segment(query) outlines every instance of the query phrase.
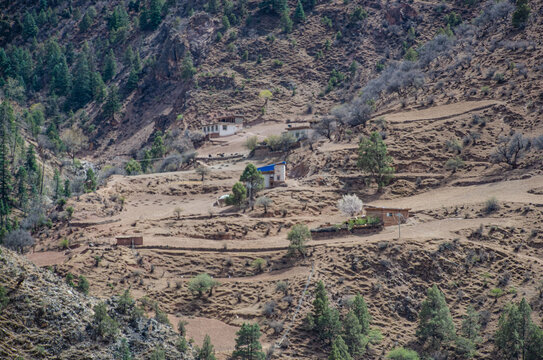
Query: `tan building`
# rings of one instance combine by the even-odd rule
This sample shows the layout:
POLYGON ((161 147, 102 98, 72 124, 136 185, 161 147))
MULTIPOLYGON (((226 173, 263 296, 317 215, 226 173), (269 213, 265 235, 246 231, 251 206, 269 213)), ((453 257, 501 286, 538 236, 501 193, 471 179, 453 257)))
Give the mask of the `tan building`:
POLYGON ((364 209, 367 217, 374 217, 378 218, 382 221, 384 226, 398 225, 400 223, 405 223, 409 217, 410 208, 391 208, 385 207, 365 206, 364 209))

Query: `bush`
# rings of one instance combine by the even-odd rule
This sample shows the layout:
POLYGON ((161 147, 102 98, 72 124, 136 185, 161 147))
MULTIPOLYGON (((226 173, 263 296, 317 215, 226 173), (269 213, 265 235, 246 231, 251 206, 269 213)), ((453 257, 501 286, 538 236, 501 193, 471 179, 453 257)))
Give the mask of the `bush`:
POLYGON ((162 324, 169 325, 171 325, 166 313, 159 308, 158 303, 155 303, 154 307, 155 313, 155 317, 156 321, 162 324))
POLYGON ((89 288, 89 283, 87 279, 82 275, 79 276, 79 277, 77 289, 81 292, 85 294, 88 294, 89 288))
POLYGON ((124 314, 126 315, 131 313, 132 309, 134 308, 135 302, 133 298, 132 298, 128 289, 124 291, 124 292, 119 298, 116 309, 119 313, 124 314))
POLYGON ((464 166, 464 162, 463 161, 459 156, 455 156, 455 157, 448 159, 446 163, 445 164, 445 168, 448 170, 452 170, 453 173, 457 171, 458 169, 463 167, 464 166))
POLYGON ((213 288, 219 285, 219 282, 213 280, 207 273, 202 273, 193 278, 189 283, 188 287, 189 291, 195 294, 199 297, 203 296, 203 292, 209 291, 210 296, 213 288))
POLYGON ((110 317, 108 313, 106 304, 102 302, 98 304, 94 307, 94 317, 95 329, 98 335, 104 339, 113 340, 118 332, 118 325, 116 321, 110 317))
POLYGON ((275 311, 276 306, 277 306, 276 302, 272 300, 273 301, 266 302, 265 306, 264 307, 264 315, 268 317, 272 315, 275 311))
POLYGON ((386 358, 392 360, 418 360, 420 359, 418 355, 415 351, 403 348, 404 347, 400 347, 392 350, 386 355, 386 358))
POLYGON ((498 201, 494 196, 486 201, 483 208, 483 212, 486 214, 490 214, 500 209, 500 206, 498 201))
POLYGON ((261 258, 256 258, 258 259, 253 260, 251 264, 251 265, 256 271, 260 273, 263 271, 267 264, 266 260, 265 260, 261 258))
POLYGON ((278 292, 282 292, 286 294, 286 293, 288 290, 288 282, 286 281, 278 281, 276 284, 276 289, 274 289, 278 292))
POLYGON ((245 146, 249 151, 253 151, 256 147, 258 144, 258 140, 257 136, 251 136, 246 139, 245 146))
POLYGON ((125 170, 128 175, 136 175, 141 173, 142 172, 141 163, 133 159, 131 159, 131 160, 127 162, 125 166, 125 170))
POLYGON ((70 244, 69 243, 69 239, 65 238, 64 238, 60 241, 59 245, 60 249, 68 249, 70 244))
POLYGON ((498 145, 495 150, 490 156, 490 160, 495 163, 499 163, 503 162, 508 164, 514 169, 518 167, 518 162, 525 154, 529 149, 530 143, 521 133, 516 133, 511 136, 501 136, 498 140, 498 145))

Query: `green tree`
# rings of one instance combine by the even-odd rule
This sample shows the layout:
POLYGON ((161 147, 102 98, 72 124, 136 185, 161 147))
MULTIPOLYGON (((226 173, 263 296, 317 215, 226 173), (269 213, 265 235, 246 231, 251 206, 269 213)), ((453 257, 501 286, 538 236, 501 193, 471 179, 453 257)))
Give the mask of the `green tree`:
POLYGON ((287 236, 289 242, 288 255, 294 255, 297 251, 300 255, 305 256, 306 252, 306 242, 311 239, 311 233, 307 226, 303 224, 297 224, 292 227, 287 236))
POLYGON ((133 358, 130 348, 126 339, 127 338, 122 338, 121 341, 116 358, 120 360, 132 360, 133 358))
POLYGON ((455 331, 453 322, 443 294, 435 284, 427 290, 427 297, 422 304, 419 316, 419 323, 416 334, 419 339, 425 344, 429 340, 431 349, 439 349, 443 343, 454 339, 455 335, 455 331))
POLYGON ((71 197, 71 186, 70 181, 69 179, 65 179, 64 186, 64 197, 68 198, 71 197))
POLYGON ((36 36, 39 30, 37 26, 34 18, 32 14, 27 11, 24 15, 23 17, 22 28, 22 33, 24 38, 27 39, 32 38, 36 36))
POLYGON ((331 351, 329 356, 328 359, 331 360, 351 360, 353 359, 349 353, 348 348, 345 342, 342 337, 343 336, 337 336, 332 343, 331 351))
POLYGON ((145 150, 144 153, 143 158, 141 162, 141 168, 143 173, 145 173, 149 170, 151 166, 151 162, 152 156, 151 150, 145 150))
POLYGON ((96 191, 97 185, 96 175, 95 174, 92 168, 88 168, 86 172, 86 179, 84 185, 85 192, 92 192, 96 191))
POLYGON ((19 201, 19 205, 22 210, 25 211, 27 206, 28 201, 28 197, 27 184, 28 178, 26 168, 23 166, 21 166, 18 171, 17 174, 17 193, 19 201))
POLYGON ((137 72, 132 68, 129 74, 126 85, 126 89, 129 93, 136 89, 137 89, 138 85, 139 77, 137 72))
POLYGON ((9 167, 8 153, 9 137, 8 130, 11 126, 14 120, 13 110, 8 102, 4 100, 0 106, 0 229, 5 229, 7 218, 11 210, 11 202, 10 197, 12 186, 11 171, 9 167))
POLYGON ((505 359, 533 360, 540 359, 543 349, 543 331, 533 323, 531 319, 531 309, 527 301, 523 298, 518 305, 514 304, 508 305, 498 322, 498 329, 495 335, 495 345, 499 353, 505 359))
POLYGON ((386 355, 386 359, 395 360, 420 360, 419 355, 415 351, 401 347, 392 350, 386 355))
POLYGON ((362 327, 359 322, 358 318, 352 310, 347 313, 343 322, 343 337, 349 349, 349 353, 355 358, 359 358, 360 356, 364 355, 369 339, 363 334, 362 327))
POLYGON ((210 337, 207 333, 204 338, 203 344, 201 349, 199 349, 198 354, 198 359, 201 360, 214 360, 216 359, 215 355, 215 351, 211 341, 210 337))
POLYGON ((92 98, 93 93, 91 86, 91 73, 89 67, 88 60, 84 53, 80 53, 76 64, 72 72, 73 84, 71 95, 71 100, 73 108, 78 108, 82 107, 89 102, 92 98))
POLYGON ((151 150, 151 154, 153 158, 161 158, 165 155, 166 151, 166 149, 162 135, 161 131, 157 131, 154 135, 153 145, 152 146, 151 150))
POLYGON ((192 79, 196 72, 197 71, 193 64, 192 56, 191 55, 189 51, 187 51, 183 59, 182 68, 182 77, 185 79, 192 79))
POLYGON ((293 24, 293 23, 290 17, 290 13, 288 9, 285 9, 281 14, 280 22, 283 31, 288 34, 288 33, 292 32, 293 24))
POLYGON ((304 9, 307 11, 309 11, 313 10, 317 2, 317 0, 303 0, 302 4, 303 4, 304 9))
POLYGON ((60 178, 60 174, 58 170, 56 168, 54 171, 54 175, 53 179, 55 188, 54 198, 57 199, 59 199, 62 195, 63 192, 61 179, 60 178))
POLYGON ((359 152, 358 165, 364 172, 369 173, 374 180, 378 184, 379 190, 390 181, 394 172, 392 165, 392 158, 387 153, 387 148, 381 136, 378 132, 372 132, 369 138, 362 140, 359 145, 359 152))
POLYGON ((85 294, 88 294, 89 288, 89 283, 87 279, 82 275, 79 276, 79 277, 77 290, 78 289, 81 292, 85 294))
POLYGON ((189 291, 201 298, 204 292, 208 291, 210 296, 214 287, 218 286, 219 283, 211 278, 208 274, 202 273, 191 279, 188 285, 189 291))
POLYGON ((305 22, 306 18, 306 17, 303 6, 301 0, 298 0, 297 5, 295 11, 293 15, 293 19, 295 23, 298 23, 305 22))
POLYGON ((207 10, 209 13, 214 14, 218 12, 219 5, 218 0, 208 0, 207 6, 207 10))
POLYGON ((529 17, 531 10, 527 0, 517 0, 516 3, 516 8, 513 14, 512 19, 512 23, 515 28, 524 28, 529 17))
POLYGON ((94 306, 94 319, 95 329, 98 335, 104 339, 108 339, 113 340, 118 332, 118 325, 116 321, 110 317, 108 313, 106 304, 102 302, 94 306))
POLYGON ((90 74, 90 84, 91 98, 95 100, 100 103, 106 98, 106 93, 107 93, 105 84, 100 73, 96 71, 90 74))
POLYGON ((52 76, 51 89, 54 93, 62 96, 67 95, 71 86, 71 78, 68 66, 64 55, 62 55, 58 63, 53 67, 52 72, 52 76))
POLYGON ((243 323, 240 329, 236 334, 237 335, 235 349, 232 355, 232 359, 249 360, 264 360, 265 356, 262 351, 262 347, 259 340, 261 335, 259 325, 255 324, 243 323))
POLYGON ((368 335, 370 330, 371 315, 370 315, 368 310, 367 305, 363 297, 358 293, 353 300, 350 308, 353 311, 357 318, 361 327, 361 333, 364 335, 368 335))
POLYGON ((121 110, 121 104, 119 99, 118 88, 113 84, 109 89, 106 101, 103 106, 103 113, 106 118, 114 118, 115 114, 121 110))
POLYGON ((141 173, 142 171, 141 166, 139 162, 133 159, 132 159, 128 161, 125 166, 125 170, 128 175, 136 175, 141 173))
POLYGON ((110 49, 109 53, 107 54, 105 59, 104 62, 104 66, 102 71, 103 79, 106 82, 110 80, 115 77, 117 67, 115 53, 114 55, 113 49, 110 49))
POLYGON ((83 17, 79 23, 79 30, 81 33, 85 33, 89 29, 92 24, 93 20, 92 19, 87 12, 83 17))
POLYGON ((232 188, 232 194, 229 195, 226 200, 227 205, 241 206, 245 201, 247 196, 247 190, 244 185, 240 182, 236 182, 232 188))
POLYGON ((254 200, 255 194, 264 187, 264 178, 261 172, 257 170, 256 166, 253 164, 248 164, 240 177, 240 181, 245 182, 248 192, 249 198, 251 201, 254 200))
POLYGON ((324 284, 322 281, 318 281, 315 293, 315 299, 313 302, 313 312, 307 316, 306 320, 308 327, 314 331, 321 340, 331 343, 336 336, 341 332, 341 323, 339 317, 339 313, 336 309, 330 308, 328 299, 324 284))
POLYGON ((116 309, 119 313, 127 315, 131 313, 132 309, 134 308, 135 302, 131 295, 129 290, 127 288, 119 298, 116 309))
POLYGON ((38 164, 37 162, 35 150, 33 145, 29 145, 26 152, 25 163, 26 168, 29 175, 31 175, 35 174, 38 170, 38 164))

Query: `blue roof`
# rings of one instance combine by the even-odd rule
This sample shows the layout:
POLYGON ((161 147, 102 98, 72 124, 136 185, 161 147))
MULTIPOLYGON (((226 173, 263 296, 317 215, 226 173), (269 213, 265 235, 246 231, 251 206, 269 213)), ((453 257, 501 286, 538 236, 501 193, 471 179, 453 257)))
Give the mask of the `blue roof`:
POLYGON ((286 166, 286 161, 283 161, 283 162, 276 164, 272 164, 258 168, 256 169, 261 172, 265 172, 274 171, 275 166, 281 164, 285 164, 286 166))

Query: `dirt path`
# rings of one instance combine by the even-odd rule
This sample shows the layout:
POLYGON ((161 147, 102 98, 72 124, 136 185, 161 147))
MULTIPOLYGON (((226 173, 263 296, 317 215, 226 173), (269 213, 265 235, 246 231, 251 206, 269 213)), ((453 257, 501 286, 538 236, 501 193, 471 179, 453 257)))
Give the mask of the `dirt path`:
POLYGON ((387 122, 394 123, 408 122, 428 120, 437 120, 449 118, 475 111, 482 110, 503 102, 492 100, 482 100, 480 101, 468 101, 445 105, 436 106, 421 110, 415 110, 411 111, 387 114, 382 115, 387 122))
POLYGON ((542 185, 543 183, 543 176, 534 176, 528 179, 505 181, 479 185, 464 186, 441 188, 433 190, 413 196, 390 200, 379 200, 371 203, 372 205, 379 206, 390 206, 404 208, 410 208, 415 211, 470 204, 482 203, 492 197, 496 197, 498 201, 505 202, 526 203, 543 204, 543 195, 531 194, 527 192, 542 185))

